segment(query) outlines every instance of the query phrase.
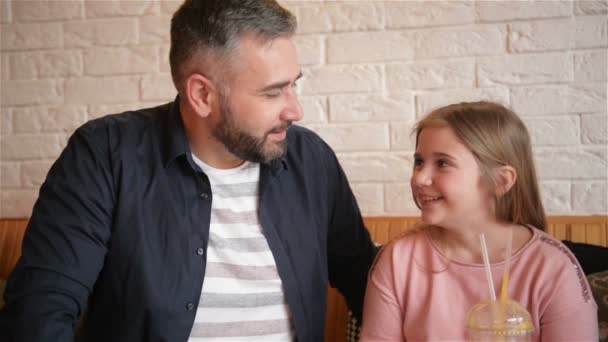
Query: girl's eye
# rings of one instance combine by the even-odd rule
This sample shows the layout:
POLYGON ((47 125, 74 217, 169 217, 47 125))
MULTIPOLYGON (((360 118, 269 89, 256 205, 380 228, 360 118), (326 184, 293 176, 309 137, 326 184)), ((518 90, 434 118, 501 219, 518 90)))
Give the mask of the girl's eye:
POLYGON ((448 161, 441 159, 437 161, 437 163, 438 167, 443 168, 449 166, 449 165, 448 161))
POLYGON ((418 167, 423 165, 423 160, 420 158, 415 158, 414 161, 414 167, 418 167))

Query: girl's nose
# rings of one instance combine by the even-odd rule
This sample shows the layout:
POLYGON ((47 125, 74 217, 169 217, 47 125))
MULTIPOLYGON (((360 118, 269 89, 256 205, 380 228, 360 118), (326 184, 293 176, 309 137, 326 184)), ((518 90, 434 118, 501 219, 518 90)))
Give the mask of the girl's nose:
POLYGON ((423 168, 422 169, 414 170, 412 177, 413 184, 417 185, 418 186, 428 186, 432 184, 432 177, 431 173, 427 170, 423 168))

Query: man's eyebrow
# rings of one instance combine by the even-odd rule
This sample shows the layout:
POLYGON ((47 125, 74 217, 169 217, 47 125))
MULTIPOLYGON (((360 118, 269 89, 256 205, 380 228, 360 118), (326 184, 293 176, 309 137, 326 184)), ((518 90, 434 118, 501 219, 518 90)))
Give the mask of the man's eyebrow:
POLYGON ((293 81, 284 81, 271 84, 261 89, 260 92, 266 92, 271 90, 280 89, 281 89, 300 79, 303 75, 301 71, 293 81))

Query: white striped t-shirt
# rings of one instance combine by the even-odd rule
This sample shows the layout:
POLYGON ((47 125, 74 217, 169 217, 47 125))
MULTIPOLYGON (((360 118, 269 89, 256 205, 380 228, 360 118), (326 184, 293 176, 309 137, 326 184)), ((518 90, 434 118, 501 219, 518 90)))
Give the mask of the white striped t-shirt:
POLYGON ((207 263, 201 297, 189 341, 292 341, 294 336, 288 307, 274 258, 264 237, 258 216, 260 164, 245 162, 236 168, 228 169, 214 169, 192 155, 194 160, 208 176, 212 192, 210 234, 206 257, 207 263))

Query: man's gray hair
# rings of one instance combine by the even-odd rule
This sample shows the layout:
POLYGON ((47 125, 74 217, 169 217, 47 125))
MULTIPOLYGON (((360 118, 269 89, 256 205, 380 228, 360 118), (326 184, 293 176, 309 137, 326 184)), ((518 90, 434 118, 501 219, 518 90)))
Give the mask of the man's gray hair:
POLYGON ((173 81, 180 94, 184 80, 192 70, 191 63, 193 58, 198 58, 207 70, 198 70, 217 82, 222 82, 231 72, 229 66, 240 38, 249 33, 262 42, 270 41, 279 37, 291 37, 295 32, 297 24, 296 19, 290 12, 282 7, 275 0, 186 0, 172 17, 171 28, 170 64, 173 81), (222 70, 213 70, 212 68, 221 66, 222 70))

